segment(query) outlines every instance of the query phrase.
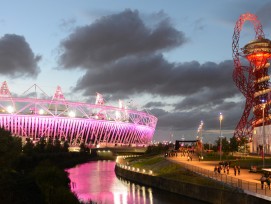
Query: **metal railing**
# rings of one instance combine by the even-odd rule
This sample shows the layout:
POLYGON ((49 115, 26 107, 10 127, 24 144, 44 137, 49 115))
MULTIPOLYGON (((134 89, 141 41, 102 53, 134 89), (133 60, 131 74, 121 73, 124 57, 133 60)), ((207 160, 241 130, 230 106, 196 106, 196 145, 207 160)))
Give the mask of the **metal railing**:
POLYGON ((225 173, 220 173, 201 168, 196 166, 184 163, 182 163, 182 166, 186 169, 201 175, 229 185, 240 189, 249 191, 255 193, 268 196, 271 196, 271 191, 266 184, 265 182, 262 189, 262 187, 261 183, 254 182, 250 182, 245 180, 236 178, 229 175, 225 173))

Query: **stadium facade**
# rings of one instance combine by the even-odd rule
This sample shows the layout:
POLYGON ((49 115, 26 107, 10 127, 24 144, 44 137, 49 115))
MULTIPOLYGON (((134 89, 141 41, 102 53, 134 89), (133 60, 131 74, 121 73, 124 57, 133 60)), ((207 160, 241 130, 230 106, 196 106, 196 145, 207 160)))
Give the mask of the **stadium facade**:
MULTIPOLYGON (((146 145, 150 143, 154 134, 158 118, 148 113, 140 111, 127 109, 123 102, 119 101, 119 107, 105 105, 102 94, 97 93, 95 104, 67 101, 63 94, 60 86, 58 86, 53 97, 49 98, 44 91, 44 98, 18 97, 12 97, 6 82, 3 82, 0 91, 0 127, 5 129, 11 131, 12 135, 26 138, 30 138, 34 141, 38 141, 42 137, 53 140, 58 139, 62 141, 68 141, 71 146, 76 146, 82 143, 91 146, 120 146, 124 145, 135 146, 146 145)), ((32 85, 36 88, 40 88, 36 85, 32 85)))

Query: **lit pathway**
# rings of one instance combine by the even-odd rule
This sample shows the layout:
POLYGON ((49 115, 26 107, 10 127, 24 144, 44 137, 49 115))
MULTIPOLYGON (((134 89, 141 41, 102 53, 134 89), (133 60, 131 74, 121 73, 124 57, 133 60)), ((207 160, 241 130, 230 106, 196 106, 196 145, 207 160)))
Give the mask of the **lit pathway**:
MULTIPOLYGON (((242 188, 247 191, 250 191, 252 194, 257 192, 257 194, 266 195, 265 198, 268 196, 269 198, 266 199, 271 199, 271 190, 267 189, 261 190, 261 186, 260 179, 262 175, 263 174, 257 173, 251 173, 246 169, 241 169, 241 172, 239 176, 237 172, 237 174, 235 177, 234 172, 233 168, 230 168, 229 175, 226 176, 222 169, 222 175, 221 177, 224 182, 226 177, 229 184, 230 179, 234 180, 233 184, 238 185, 237 182, 241 183, 240 182, 241 179, 242 188), (248 187, 251 186, 253 187, 248 187)), ((198 159, 194 157, 193 157, 192 161, 187 161, 187 157, 182 157, 178 155, 177 157, 168 157, 169 160, 179 163, 191 166, 196 172, 198 168, 200 168, 214 172, 214 168, 217 164, 218 166, 218 161, 198 161, 198 159)))

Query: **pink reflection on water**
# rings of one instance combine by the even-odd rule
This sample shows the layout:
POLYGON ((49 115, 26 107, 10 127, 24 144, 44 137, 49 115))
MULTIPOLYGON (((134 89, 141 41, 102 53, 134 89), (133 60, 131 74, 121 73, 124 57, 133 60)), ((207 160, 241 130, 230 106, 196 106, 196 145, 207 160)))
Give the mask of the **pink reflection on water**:
POLYGON ((71 181, 71 185, 72 191, 76 193, 80 200, 85 201, 85 202, 90 200, 101 203, 116 203, 113 201, 120 199, 125 201, 127 194, 127 190, 125 186, 116 178, 114 170, 115 162, 111 161, 98 161, 96 162, 91 162, 77 166, 77 167, 67 170, 69 173, 69 177, 71 181))
POLYGON ((167 192, 154 190, 152 188, 146 187, 133 183, 121 178, 117 178, 114 171, 115 162, 111 161, 96 161, 80 165, 73 168, 67 170, 69 177, 71 181, 71 189, 78 197, 82 202, 92 201, 99 204, 165 204, 188 203, 203 203, 199 201, 167 192))

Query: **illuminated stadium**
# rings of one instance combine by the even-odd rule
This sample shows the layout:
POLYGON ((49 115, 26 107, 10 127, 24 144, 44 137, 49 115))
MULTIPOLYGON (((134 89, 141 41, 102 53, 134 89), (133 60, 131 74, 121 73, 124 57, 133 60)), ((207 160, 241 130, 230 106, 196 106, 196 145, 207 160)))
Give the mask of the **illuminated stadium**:
MULTIPOLYGON (((13 97, 10 92, 7 83, 3 81, 0 91, 0 127, 5 129, 11 131, 12 135, 31 139, 37 141, 43 137, 47 139, 66 141, 72 146, 77 146, 83 142, 90 147, 109 146, 140 146, 148 144, 151 140, 155 131, 157 121, 156 117, 148 113, 129 109, 124 105, 123 101, 119 101, 119 107, 105 105, 103 96, 97 92, 95 104, 67 101, 63 94, 60 86, 57 87, 55 94, 51 98, 44 92, 44 97, 40 98, 20 97, 13 97)), ((39 86, 34 85, 35 89, 39 86)))

